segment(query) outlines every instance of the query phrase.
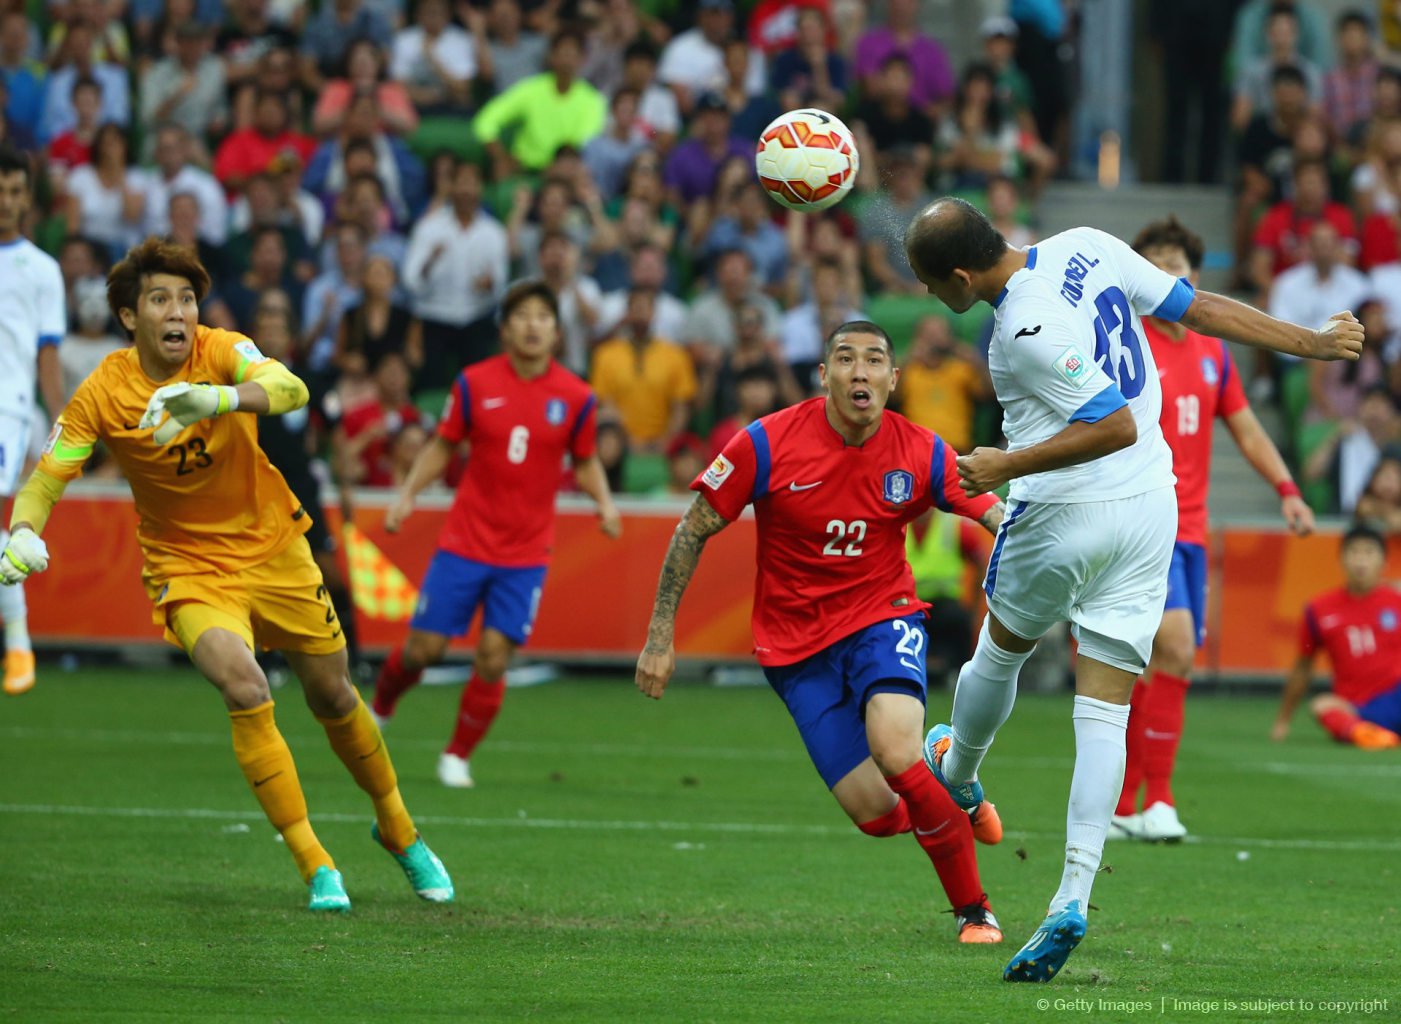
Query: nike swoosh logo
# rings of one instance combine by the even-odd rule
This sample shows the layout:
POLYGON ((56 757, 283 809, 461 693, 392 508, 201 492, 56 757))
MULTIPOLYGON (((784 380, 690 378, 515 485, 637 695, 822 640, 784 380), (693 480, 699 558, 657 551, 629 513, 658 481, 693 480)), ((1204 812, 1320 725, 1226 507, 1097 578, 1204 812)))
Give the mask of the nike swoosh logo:
POLYGON ((1336 616, 1329 616, 1320 620, 1319 625, 1322 628, 1328 628, 1336 624, 1340 621, 1340 617, 1336 616))
POLYGON ((253 782, 254 788, 259 788, 259 787, 284 773, 280 770, 262 779, 253 782))
POLYGON ((818 481, 812 484, 800 485, 795 481, 790 483, 790 491, 797 492, 808 490, 818 486, 824 481, 818 481))
POLYGON ((501 398, 489 398, 483 400, 482 405, 484 409, 493 409, 502 406, 506 403, 506 399, 503 397, 501 398))
POLYGON ((1149 729, 1145 729, 1145 737, 1150 739, 1167 740, 1176 739, 1179 734, 1173 733, 1167 733, 1159 732, 1149 729))
POLYGON ((1038 334, 1042 328, 1038 325, 1032 329, 1019 329, 1014 336, 1014 340, 1024 336, 1034 336, 1038 334))
POLYGON ((365 755, 359 755, 359 759, 363 761, 373 756, 380 751, 383 744, 382 737, 381 737, 375 748, 365 755))
POLYGON ((931 830, 924 830, 917 828, 913 829, 917 836, 930 836, 938 833, 950 823, 947 820, 931 830))
POLYGON ((124 429, 130 430, 134 430, 139 429, 139 424, 130 424, 123 422, 124 429))

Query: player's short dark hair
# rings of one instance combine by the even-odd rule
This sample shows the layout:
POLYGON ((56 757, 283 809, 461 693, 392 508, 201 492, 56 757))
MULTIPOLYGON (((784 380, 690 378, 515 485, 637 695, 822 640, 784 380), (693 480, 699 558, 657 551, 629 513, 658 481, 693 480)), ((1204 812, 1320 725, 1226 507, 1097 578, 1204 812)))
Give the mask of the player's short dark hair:
POLYGON ((868 334, 878 337, 884 341, 888 353, 893 361, 894 355, 893 342, 886 331, 874 322, 866 320, 856 320, 843 323, 833 330, 824 343, 823 362, 829 359, 836 345, 850 335, 859 334, 868 334))
POLYGON ((358 137, 347 140, 343 146, 342 157, 342 161, 349 157, 351 153, 358 151, 364 151, 369 153, 373 157, 377 159, 377 152, 374 144, 370 139, 358 137))
POLYGON ((1361 26, 1370 36, 1373 28, 1373 22, 1364 12, 1358 9, 1349 9, 1341 13, 1335 21, 1335 31, 1339 32, 1348 27, 1354 25, 1361 26))
POLYGON ((624 63, 640 59, 644 59, 655 65, 659 62, 659 54, 657 48, 650 42, 644 38, 639 38, 628 44, 623 53, 624 63))
POLYGON ((577 27, 572 25, 567 25, 560 28, 551 36, 549 41, 548 52, 554 53, 561 44, 571 41, 582 51, 586 48, 586 41, 584 33, 577 27))
POLYGON ((1148 224, 1140 231, 1133 243, 1134 250, 1143 256, 1148 250, 1167 247, 1176 247, 1182 250, 1192 270, 1199 270, 1203 263, 1205 248, 1202 238, 1187 228, 1173 214, 1168 217, 1148 224))
POLYGON ((1307 80, 1301 68, 1293 63, 1286 63, 1276 67, 1270 77, 1272 87, 1278 86, 1282 84, 1292 84, 1302 88, 1307 88, 1307 80))
MULTIPOLYGON (((184 247, 153 236, 129 250, 124 258, 113 267, 107 276, 107 293, 109 309, 119 322, 121 309, 136 310, 144 280, 150 275, 165 274, 185 278, 194 289, 197 301, 202 301, 209 291, 211 282, 209 274, 200 262, 196 253, 184 247)), ((134 337, 134 332, 127 330, 127 337, 134 337)))
POLYGON ((1362 520, 1356 520, 1343 536, 1340 546, 1340 550, 1344 550, 1353 543, 1357 541, 1370 541, 1378 546, 1385 558, 1389 546, 1385 533, 1375 525, 1368 521, 1362 520))
POLYGON ((734 379, 735 388, 752 381, 762 381, 767 382, 777 387, 779 382, 777 374, 773 366, 766 362, 760 362, 745 366, 736 373, 734 379))
POLYGON ((1280 16, 1286 16, 1292 18, 1297 25, 1299 21, 1298 13, 1293 3, 1287 2, 1284 0, 1276 0, 1271 5, 1266 16, 1266 22, 1280 16))
MULTIPOLYGON (((385 186, 378 176, 372 172, 359 172, 351 177, 346 187, 348 189, 353 186, 367 182, 374 186, 382 201, 386 196, 385 186)), ((456 164, 457 158, 449 154, 456 164)))
POLYGON ((70 89, 70 97, 75 96, 80 89, 92 89, 102 94, 103 89, 102 85, 96 78, 89 74, 80 74, 75 78, 70 89))
POLYGON ((882 73, 894 65, 902 65, 908 70, 912 70, 912 63, 909 57, 904 53, 897 51, 892 51, 879 63, 879 69, 882 73))
POLYGON ((502 300, 500 308, 500 318, 502 322, 506 321, 520 305, 531 298, 538 298, 547 305, 554 319, 558 322, 559 318, 558 300, 556 294, 542 279, 533 278, 517 282, 509 287, 502 300))
POLYGON ((945 196, 930 204, 912 222, 905 233, 905 248, 910 262, 930 277, 940 280, 948 279, 956 269, 975 272, 987 270, 994 266, 1008 249, 1008 243, 984 213, 963 199, 945 196))
POLYGON ((32 183, 32 176, 31 165, 28 158, 24 154, 8 145, 0 144, 0 176, 6 176, 18 172, 24 175, 25 184, 27 189, 32 183))

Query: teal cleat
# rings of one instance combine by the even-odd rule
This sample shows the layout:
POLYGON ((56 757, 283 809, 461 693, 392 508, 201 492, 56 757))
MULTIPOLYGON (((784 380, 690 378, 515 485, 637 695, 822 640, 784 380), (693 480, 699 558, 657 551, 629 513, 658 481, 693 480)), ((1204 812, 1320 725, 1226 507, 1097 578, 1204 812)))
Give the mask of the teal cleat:
POLYGON ((1049 914, 1044 922, 1017 954, 1013 957, 1004 970, 1003 980, 1013 982, 1048 982, 1057 974, 1071 953, 1085 936, 1088 921, 1080 909, 1079 901, 1074 901, 1056 914, 1049 914))
POLYGON ((455 894, 454 886, 443 864, 419 836, 406 850, 400 852, 383 840, 376 823, 372 828, 372 836, 396 861, 404 871, 416 894, 426 901, 437 903, 448 903, 453 901, 455 894))
POLYGON ((314 912, 336 912, 345 913, 350 911, 351 903, 345 889, 342 876, 338 870, 322 865, 317 870, 309 884, 310 894, 308 909, 314 912))
POLYGON ((925 740, 923 750, 924 760, 937 780, 948 792, 958 806, 966 811, 974 811, 984 800, 984 791, 979 781, 975 780, 955 785, 949 782, 941 772, 941 759, 952 743, 952 731, 949 725, 940 723, 929 730, 925 740))

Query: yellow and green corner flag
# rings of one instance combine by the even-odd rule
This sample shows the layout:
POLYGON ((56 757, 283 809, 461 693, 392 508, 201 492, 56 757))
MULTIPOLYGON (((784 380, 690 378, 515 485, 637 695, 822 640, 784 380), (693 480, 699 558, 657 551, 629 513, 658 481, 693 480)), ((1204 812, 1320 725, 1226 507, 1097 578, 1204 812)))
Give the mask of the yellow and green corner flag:
POLYGON ((357 609, 368 617, 383 621, 398 622, 409 621, 417 604, 418 592, 401 571, 367 536, 352 523, 346 523, 343 527, 353 600, 357 609))

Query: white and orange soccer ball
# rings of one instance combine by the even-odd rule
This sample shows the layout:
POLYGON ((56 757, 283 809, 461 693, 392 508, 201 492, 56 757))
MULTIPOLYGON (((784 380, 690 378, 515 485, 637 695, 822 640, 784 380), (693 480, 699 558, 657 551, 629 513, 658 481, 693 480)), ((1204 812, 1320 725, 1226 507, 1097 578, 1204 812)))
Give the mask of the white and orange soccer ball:
POLYGON ((859 168, 859 156, 852 133, 837 117, 824 111, 810 108, 787 112, 772 122, 761 135, 757 145, 756 168, 759 180, 773 200, 792 210, 812 212, 829 208, 842 200, 853 187, 859 168))

